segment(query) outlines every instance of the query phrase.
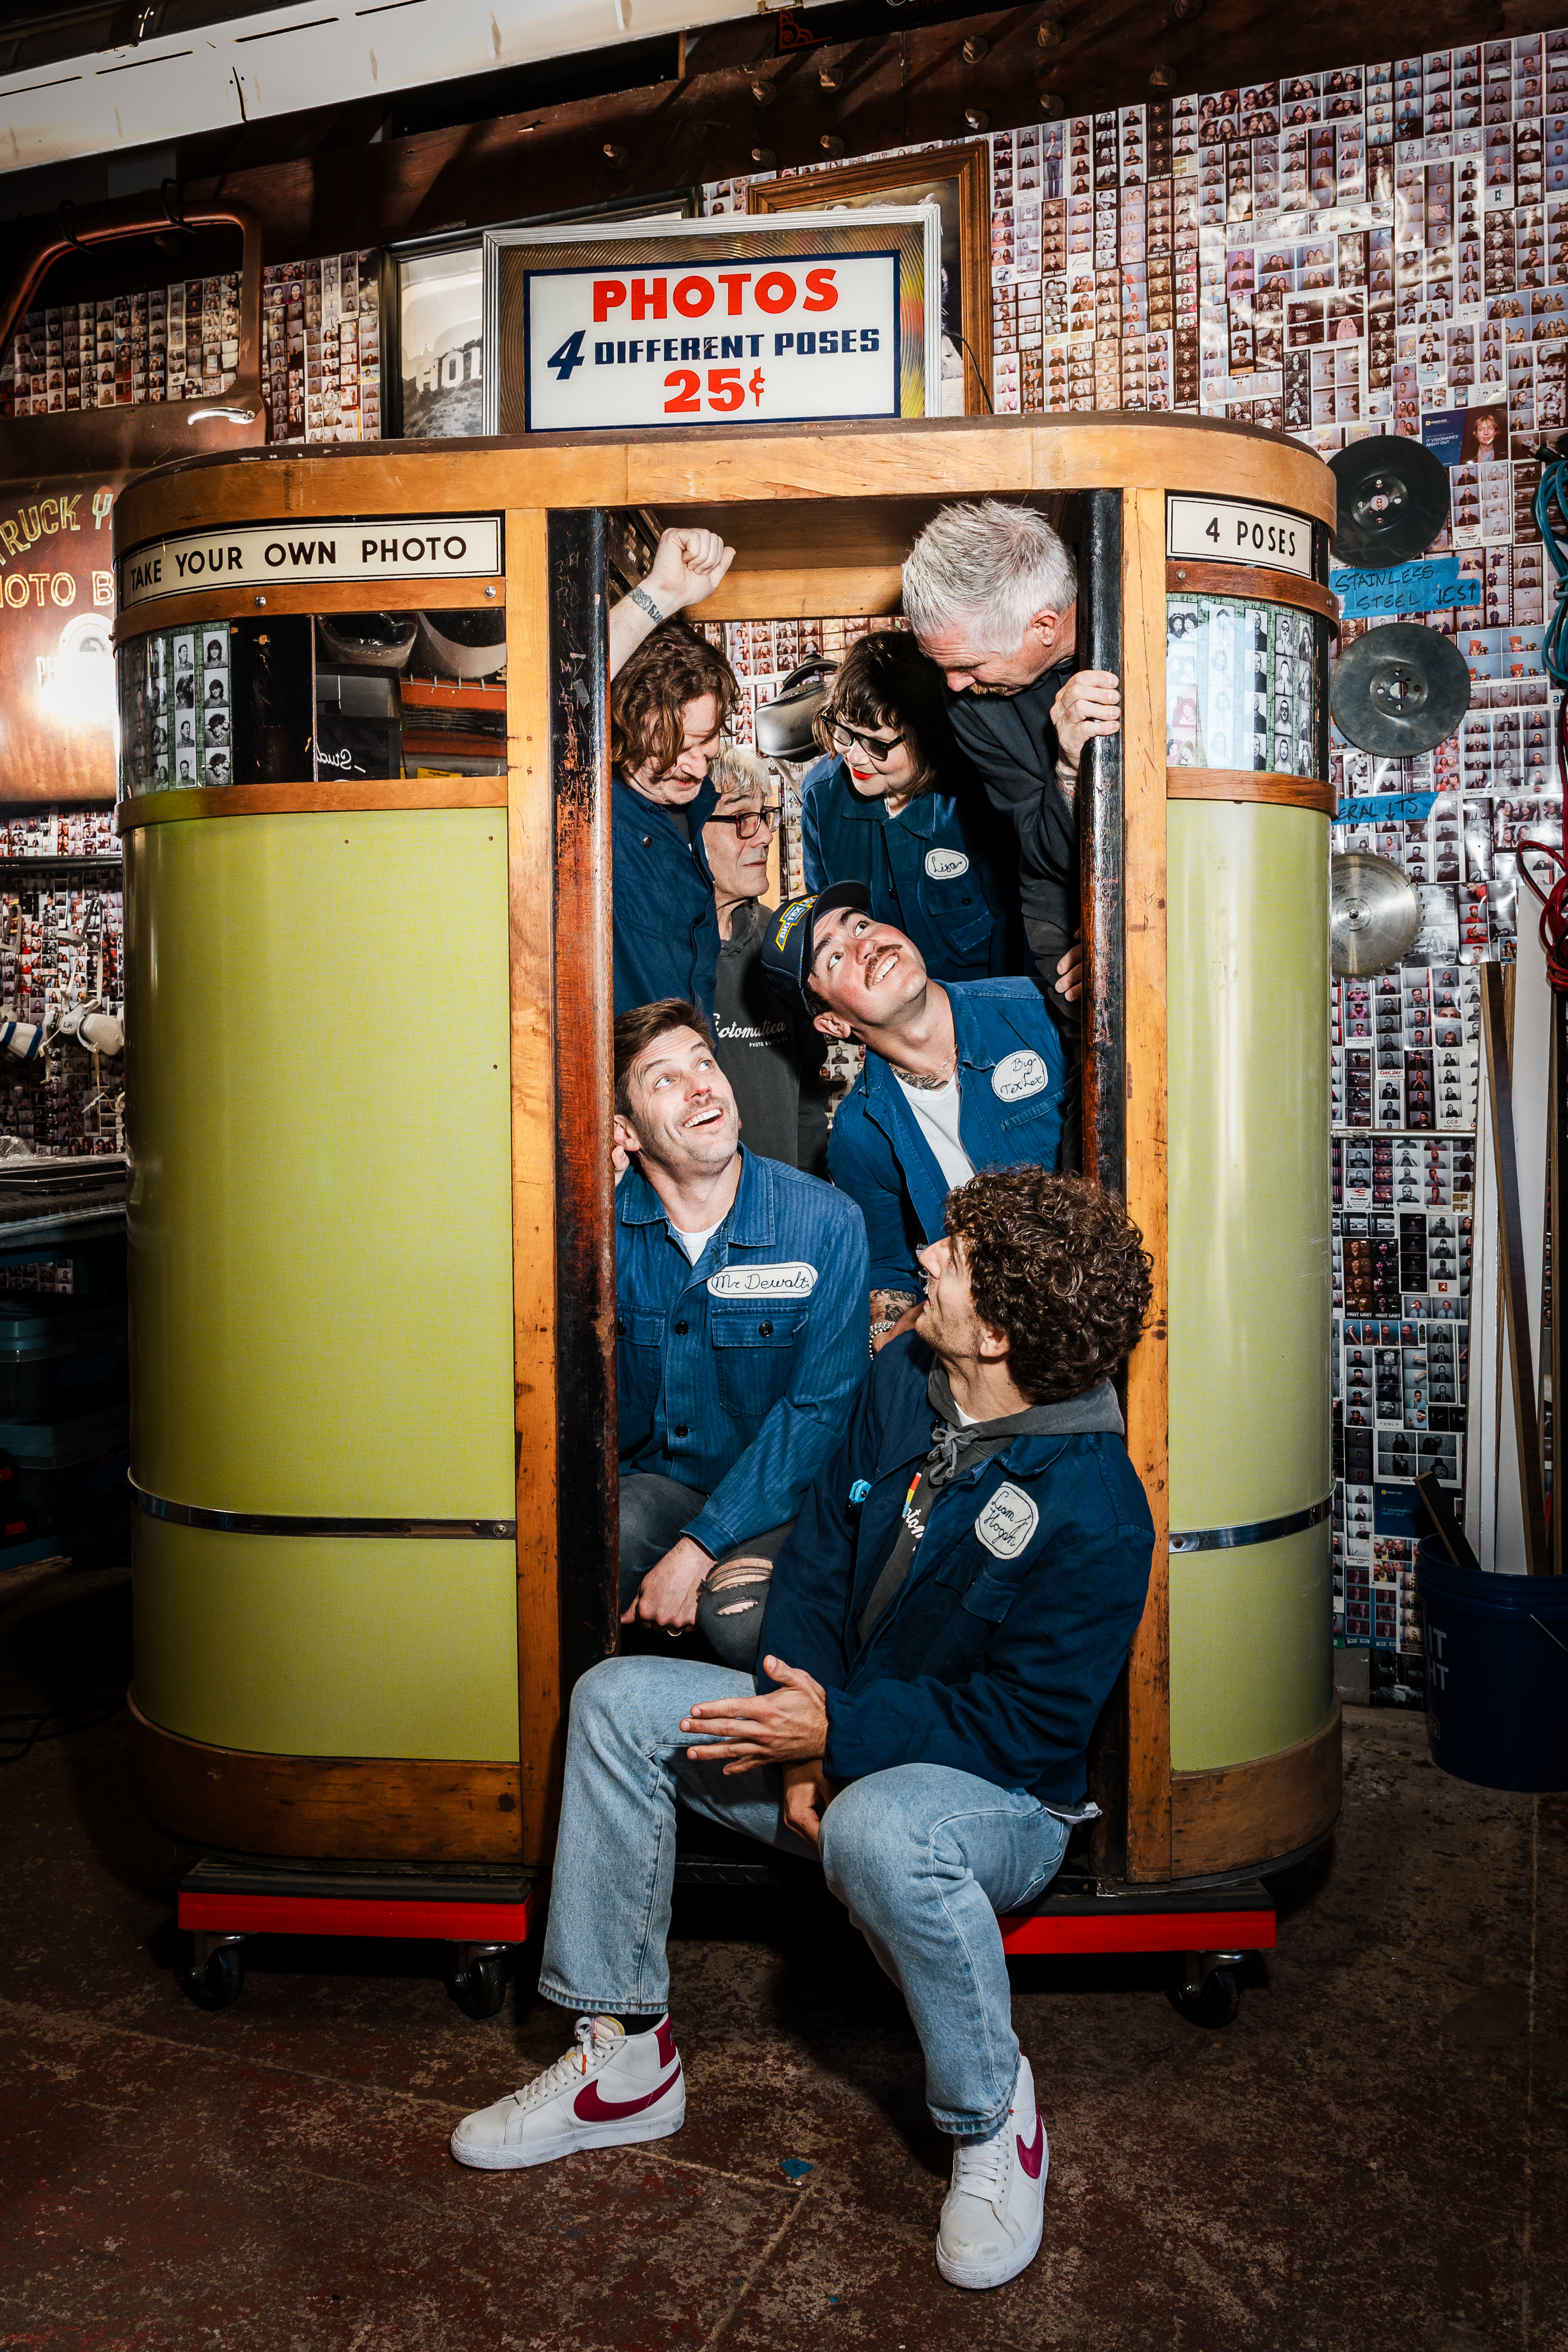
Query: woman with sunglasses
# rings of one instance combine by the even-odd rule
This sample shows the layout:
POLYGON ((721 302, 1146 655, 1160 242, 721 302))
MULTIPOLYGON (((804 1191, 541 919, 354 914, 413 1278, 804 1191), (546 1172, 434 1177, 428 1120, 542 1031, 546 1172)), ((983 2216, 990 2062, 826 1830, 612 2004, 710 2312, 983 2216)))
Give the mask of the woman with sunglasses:
POLYGON ((826 756, 810 770, 802 787, 802 833, 805 887, 814 893, 839 882, 862 882, 870 890, 872 915, 895 925, 915 942, 933 980, 961 982, 1028 971, 1009 847, 973 771, 953 740, 942 700, 941 676, 907 634, 889 631, 871 635, 856 645, 838 671, 815 730, 826 756))

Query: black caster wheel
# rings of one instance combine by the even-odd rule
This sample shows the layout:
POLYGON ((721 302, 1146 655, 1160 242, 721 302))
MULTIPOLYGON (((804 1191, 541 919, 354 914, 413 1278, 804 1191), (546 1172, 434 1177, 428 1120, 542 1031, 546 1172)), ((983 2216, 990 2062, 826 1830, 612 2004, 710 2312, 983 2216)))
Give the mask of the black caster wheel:
POLYGON ((244 1988, 245 1971, 240 1948, 236 1945, 219 1945, 213 1949, 203 1967, 194 1964, 180 1972, 179 1979, 183 1989, 198 2008, 211 2012, 226 2009, 237 2001, 244 1988))
POLYGON ((503 2007, 507 1984, 506 1957, 503 1951, 474 1955, 463 1968, 455 1953, 446 1965, 445 1977, 446 1986, 454 2002, 468 2016, 478 2021, 496 2015, 503 2007))
POLYGON ((1231 2025, 1237 2014, 1242 1992, 1236 1972, 1228 1967, 1217 1967, 1207 1976, 1199 1993, 1193 1995, 1179 1984, 1168 1988, 1168 1999, 1189 2022, 1206 2029, 1217 2029, 1231 2025))

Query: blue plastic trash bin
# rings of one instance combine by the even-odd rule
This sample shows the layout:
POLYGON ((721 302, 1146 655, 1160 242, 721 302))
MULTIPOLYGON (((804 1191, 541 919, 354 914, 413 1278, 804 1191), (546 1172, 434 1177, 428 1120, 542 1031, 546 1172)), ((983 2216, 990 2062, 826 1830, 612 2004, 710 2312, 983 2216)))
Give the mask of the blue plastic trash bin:
POLYGON ((1483 1786, 1528 1793, 1568 1790, 1568 1577, 1528 1577, 1488 1573, 1455 1566, 1429 1537, 1420 1544, 1417 1580, 1425 1616, 1428 1738, 1433 1761, 1453 1776, 1483 1786))

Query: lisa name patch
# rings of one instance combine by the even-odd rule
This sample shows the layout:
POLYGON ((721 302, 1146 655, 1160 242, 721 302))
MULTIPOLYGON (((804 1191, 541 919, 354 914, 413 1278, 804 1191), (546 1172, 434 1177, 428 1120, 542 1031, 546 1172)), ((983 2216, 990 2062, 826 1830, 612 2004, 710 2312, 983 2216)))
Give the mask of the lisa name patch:
POLYGON ((994 1094, 1005 1103, 1016 1102, 1038 1093, 1047 1086, 1049 1074, 1043 1057, 1033 1050, 1020 1049, 1005 1056, 994 1068, 992 1082, 994 1094))
POLYGON ((928 877, 934 879, 956 878, 969 870, 970 860, 964 853, 949 847, 936 846, 927 851, 924 861, 924 869, 928 877))
POLYGON ((1010 1482, 1004 1482, 985 1503, 974 1524, 974 1532, 986 1549, 1001 1560, 1015 1559, 1028 1543, 1038 1524, 1038 1509, 1030 1496, 1010 1482))
POLYGON ((805 1262, 768 1265, 731 1265, 710 1276, 705 1286, 710 1297, 719 1299, 804 1298, 812 1294, 818 1277, 816 1268, 805 1262))

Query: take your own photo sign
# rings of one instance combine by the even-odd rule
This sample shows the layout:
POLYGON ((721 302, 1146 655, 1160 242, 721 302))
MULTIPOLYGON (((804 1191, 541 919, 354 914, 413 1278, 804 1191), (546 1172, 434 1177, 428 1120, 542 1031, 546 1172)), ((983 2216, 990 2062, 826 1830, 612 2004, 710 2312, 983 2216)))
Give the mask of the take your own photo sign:
POLYGON ((901 417, 940 413, 940 215, 934 207, 889 207, 793 214, 778 225, 738 226, 733 216, 680 223, 655 222, 488 233, 484 242, 486 338, 500 362, 486 376, 485 431, 499 434, 901 417))

